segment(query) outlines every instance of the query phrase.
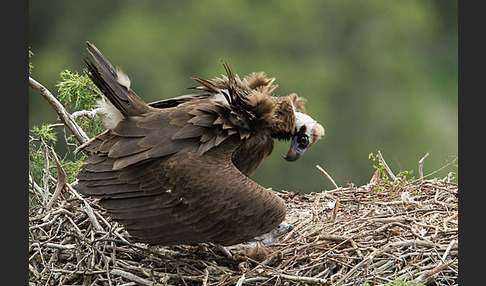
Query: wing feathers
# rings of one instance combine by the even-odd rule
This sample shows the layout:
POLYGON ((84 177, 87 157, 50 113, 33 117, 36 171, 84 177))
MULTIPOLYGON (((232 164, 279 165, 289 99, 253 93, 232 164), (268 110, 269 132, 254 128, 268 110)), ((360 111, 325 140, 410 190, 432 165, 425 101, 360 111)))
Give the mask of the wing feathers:
POLYGON ((147 150, 151 148, 150 144, 145 146, 141 145, 140 142, 142 138, 138 137, 126 137, 119 140, 109 149, 108 156, 112 158, 117 158, 124 157, 136 154, 147 150))
POLYGON ((90 181, 94 181, 98 182, 101 180, 117 179, 119 175, 119 172, 114 172, 110 171, 106 172, 105 171, 99 172, 87 172, 85 169, 85 172, 80 173, 78 177, 77 178, 81 180, 90 181))
POLYGON ((146 160, 150 158, 149 153, 150 152, 142 152, 136 154, 120 158, 116 160, 113 166, 114 171, 115 170, 120 170, 126 167, 140 162, 146 160))
POLYGON ((102 142, 99 147, 98 151, 105 153, 105 152, 109 152, 113 146, 117 141, 121 139, 121 137, 111 137, 102 142))
POLYGON ((158 144, 151 149, 148 153, 146 154, 152 158, 156 158, 165 156, 173 154, 185 148, 190 147, 196 146, 199 139, 190 138, 185 140, 180 140, 177 142, 172 142, 168 144, 158 144))
POLYGON ((100 203, 113 218, 123 223, 130 234, 137 240, 154 244, 162 244, 195 243, 209 241, 226 245, 231 245, 270 231, 285 218, 285 206, 282 200, 246 177, 231 164, 231 152, 239 143, 236 139, 222 140, 218 148, 212 148, 199 157, 194 149, 184 149, 165 159, 151 159, 121 168, 119 172, 114 170, 118 161, 125 158, 109 158, 98 163, 108 167, 110 162, 115 162, 113 168, 93 174, 83 169, 78 177, 82 193, 103 197, 100 203), (267 221, 260 223, 263 216, 267 221))
POLYGON ((150 111, 150 107, 130 89, 130 81, 127 75, 123 73, 120 69, 116 70, 111 64, 101 53, 95 46, 88 42, 87 43, 87 49, 95 61, 96 65, 87 58, 85 60, 89 73, 89 77, 115 107, 125 116, 132 116, 142 114, 150 111))
MULTIPOLYGON (((88 43, 88 48, 96 63, 86 60, 91 79, 125 116, 114 128, 96 137, 82 148, 90 154, 78 175, 78 183, 75 187, 82 193, 100 198, 100 203, 114 219, 122 223, 135 240, 152 244, 168 245, 186 243, 212 242, 227 245, 239 243, 273 230, 285 217, 285 204, 281 198, 249 179, 260 163, 273 150, 273 140, 270 136, 270 129, 285 125, 275 119, 275 115, 284 110, 274 108, 279 101, 267 97, 275 88, 274 79, 267 79, 264 73, 256 73, 242 80, 223 62, 227 75, 210 81, 194 78, 202 87, 194 88, 208 93, 200 95, 188 95, 146 104, 129 88, 130 82, 126 75, 112 66, 95 47, 88 43)), ((293 121, 284 126, 291 129, 293 121)))
MULTIPOLYGON (((142 130, 147 129, 157 129, 165 127, 171 120, 171 118, 169 117, 167 112, 155 112, 146 115, 137 121, 135 126, 135 130, 140 129, 142 130)), ((143 134, 138 135, 142 137, 143 134)), ((122 135, 124 134, 119 134, 122 135)))
POLYGON ((185 148, 197 147, 200 156, 212 148, 219 145, 233 134, 237 132, 231 122, 224 120, 222 116, 216 112, 221 110, 217 107, 201 104, 196 106, 187 104, 183 104, 174 109, 169 109, 158 112, 147 113, 139 116, 131 116, 120 122, 112 131, 112 135, 104 140, 97 151, 108 153, 109 157, 117 159, 113 166, 114 170, 119 170, 147 159, 167 156, 178 152, 185 148), (215 129, 221 121, 220 132, 215 129))
POLYGON ((207 80, 199 78, 190 78, 197 82, 203 85, 203 87, 198 88, 194 88, 197 89, 204 90, 212 93, 216 93, 216 94, 220 92, 219 88, 214 85, 214 84, 207 80))
POLYGON ((186 125, 174 134, 171 138, 173 141, 182 139, 193 138, 202 136, 205 132, 205 128, 200 127, 192 124, 187 124, 186 120, 186 125))
POLYGON ((216 146, 220 145, 223 141, 229 137, 229 135, 222 132, 219 132, 215 139, 215 141, 214 145, 216 146))

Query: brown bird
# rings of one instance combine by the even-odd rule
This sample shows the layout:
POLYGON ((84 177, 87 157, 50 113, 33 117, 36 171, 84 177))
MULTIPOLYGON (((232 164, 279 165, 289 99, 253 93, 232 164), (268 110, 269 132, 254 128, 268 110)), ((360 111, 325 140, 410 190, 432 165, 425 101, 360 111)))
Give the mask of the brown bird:
POLYGON ((284 158, 289 161, 297 160, 301 154, 324 134, 324 128, 304 112, 305 100, 295 94, 281 97, 271 96, 277 85, 273 85, 275 78, 267 78, 264 72, 253 73, 242 79, 232 72, 227 64, 223 63, 227 75, 210 81, 199 78, 193 79, 202 85, 194 88, 202 94, 184 95, 147 104, 130 88, 130 80, 119 68, 115 69, 94 45, 88 43, 88 50, 94 60, 85 59, 90 78, 106 97, 98 101, 107 129, 78 148, 88 155, 77 176, 76 189, 84 195, 100 198, 99 203, 113 219, 123 224, 134 240, 154 245, 191 244, 210 242, 223 245, 233 245, 272 231, 284 220, 286 212, 284 201, 272 191, 261 186, 250 179, 264 158, 273 151, 274 139, 291 140, 290 150, 284 158))

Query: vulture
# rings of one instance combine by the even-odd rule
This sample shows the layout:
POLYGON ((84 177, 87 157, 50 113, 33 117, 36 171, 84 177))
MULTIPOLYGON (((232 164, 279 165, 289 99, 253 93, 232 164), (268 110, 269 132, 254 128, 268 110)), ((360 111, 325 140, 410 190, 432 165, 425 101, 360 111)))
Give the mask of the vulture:
POLYGON ((209 80, 193 78, 199 86, 190 88, 199 92, 158 101, 148 104, 131 89, 129 77, 119 68, 114 68, 95 46, 87 42, 90 57, 84 57, 89 77, 103 94, 98 103, 106 130, 78 147, 87 156, 77 175, 75 189, 85 196, 99 198, 98 204, 105 209, 110 217, 124 226, 134 241, 155 245, 196 244, 206 242, 227 246, 244 242, 277 229, 286 216, 285 202, 274 191, 265 188, 250 179, 264 158, 271 154, 275 139, 290 141, 290 149, 284 157, 287 161, 295 161, 325 133, 323 127, 306 114, 304 106, 305 100, 293 93, 287 96, 272 96, 277 85, 273 85, 275 78, 269 78, 262 72, 255 72, 241 79, 223 62, 226 75, 209 80))

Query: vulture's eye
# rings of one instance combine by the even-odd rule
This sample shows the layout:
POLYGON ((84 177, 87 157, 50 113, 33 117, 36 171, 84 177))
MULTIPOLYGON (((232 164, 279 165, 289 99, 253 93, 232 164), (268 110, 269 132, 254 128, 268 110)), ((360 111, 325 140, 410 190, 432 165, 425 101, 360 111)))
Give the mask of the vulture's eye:
POLYGON ((307 136, 303 136, 299 138, 299 143, 298 141, 299 145, 300 145, 304 147, 307 147, 308 143, 309 145, 309 140, 307 136))

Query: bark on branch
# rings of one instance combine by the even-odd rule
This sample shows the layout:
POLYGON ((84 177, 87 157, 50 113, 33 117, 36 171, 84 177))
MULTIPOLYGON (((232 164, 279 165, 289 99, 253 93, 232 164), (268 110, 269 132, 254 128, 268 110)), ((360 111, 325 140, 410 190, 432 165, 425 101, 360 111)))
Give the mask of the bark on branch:
POLYGON ((86 142, 90 139, 88 137, 82 129, 76 122, 74 118, 68 113, 64 107, 54 96, 50 91, 41 84, 29 76, 29 86, 38 91, 49 103, 55 110, 59 116, 61 121, 70 129, 77 140, 81 144, 86 142))

